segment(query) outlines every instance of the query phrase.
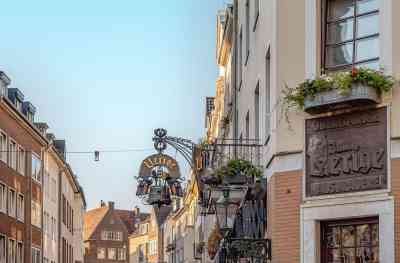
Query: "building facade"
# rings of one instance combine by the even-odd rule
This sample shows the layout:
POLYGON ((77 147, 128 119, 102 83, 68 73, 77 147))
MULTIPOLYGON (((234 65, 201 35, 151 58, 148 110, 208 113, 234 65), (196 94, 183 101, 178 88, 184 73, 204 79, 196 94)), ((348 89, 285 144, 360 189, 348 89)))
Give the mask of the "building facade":
POLYGON ((115 209, 114 202, 108 202, 108 205, 101 201, 100 207, 87 211, 84 218, 84 245, 85 247, 84 262, 94 262, 98 263, 105 262, 130 262, 130 246, 129 239, 130 235, 136 232, 139 226, 140 222, 148 217, 148 214, 139 212, 141 211, 137 208, 130 210, 125 210, 115 209))
POLYGON ((71 169, 65 160, 65 153, 59 147, 58 143, 51 134, 46 133, 48 128, 47 123, 35 123, 35 116, 36 109, 30 102, 24 101, 24 95, 17 89, 7 87, 11 80, 1 71, 0 98, 1 102, 0 139, 0 226, 0 263, 32 262, 34 263, 83 262, 82 255, 79 259, 79 252, 74 255, 73 251, 83 251, 83 245, 82 237, 83 229, 82 224, 77 223, 78 228, 74 229, 71 222, 71 245, 74 239, 78 240, 70 248, 70 254, 68 261, 62 257, 61 236, 62 228, 60 219, 63 214, 60 189, 62 184, 73 185, 73 198, 71 202, 76 208, 69 211, 70 221, 82 222, 83 215, 86 205, 83 191, 71 169), (65 177, 69 177, 69 181, 63 181, 65 177), (78 211, 74 215, 73 210, 78 211), (67 173, 63 173, 66 169, 67 173))
POLYGON ((35 110, 32 104, 24 100, 23 94, 17 89, 11 89, 7 87, 11 80, 4 73, 0 72, 0 184, 0 228, 0 262, 31 262, 40 263, 43 249, 42 235, 43 179, 42 168, 43 153, 47 145, 47 141, 33 123, 35 110))
MULTIPOLYGON (((400 221, 397 204, 399 193, 397 174, 399 169, 399 106, 400 94, 396 82, 394 90, 381 95, 379 103, 363 107, 349 107, 343 110, 333 109, 318 113, 307 113, 302 109, 288 109, 284 102, 284 93, 306 80, 337 72, 349 71, 353 68, 368 68, 381 71, 398 79, 400 60, 396 47, 400 40, 400 31, 395 28, 399 21, 395 11, 400 9, 400 3, 392 0, 347 1, 341 0, 277 0, 271 1, 235 0, 226 13, 232 13, 232 51, 230 83, 233 118, 223 124, 230 132, 211 132, 217 136, 241 140, 254 138, 261 146, 260 162, 268 182, 267 227, 266 235, 272 242, 272 262, 400 262, 400 249, 398 225, 400 221)), ((222 115, 229 111, 224 109, 222 115)))

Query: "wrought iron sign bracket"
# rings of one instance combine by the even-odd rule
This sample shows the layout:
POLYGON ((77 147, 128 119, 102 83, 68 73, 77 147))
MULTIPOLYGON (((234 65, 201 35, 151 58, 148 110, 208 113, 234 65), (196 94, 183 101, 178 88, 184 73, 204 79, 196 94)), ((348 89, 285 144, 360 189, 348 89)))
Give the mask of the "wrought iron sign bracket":
POLYGON ((167 149, 167 145, 172 147, 178 151, 184 158, 188 163, 193 170, 194 164, 193 155, 196 145, 195 143, 188 139, 181 138, 177 137, 167 136, 167 130, 162 128, 154 129, 154 138, 153 136, 154 148, 160 153, 167 149))

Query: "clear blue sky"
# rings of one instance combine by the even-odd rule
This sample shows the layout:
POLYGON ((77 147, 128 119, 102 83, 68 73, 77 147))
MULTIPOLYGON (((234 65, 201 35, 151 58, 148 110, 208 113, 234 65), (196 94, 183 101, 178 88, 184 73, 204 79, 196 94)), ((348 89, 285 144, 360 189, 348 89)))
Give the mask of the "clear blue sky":
MULTIPOLYGON (((38 109, 36 121, 46 121, 57 138, 66 139, 68 151, 113 150, 129 148, 152 148, 151 138, 153 129, 157 127, 166 127, 170 135, 191 138, 197 141, 204 133, 204 96, 214 95, 217 70, 215 63, 215 27, 217 10, 224 6, 224 0, 164 0, 146 1, 132 0, 110 1, 79 0, 59 1, 44 0, 34 1, 14 1, 2 2, 0 54, 0 68, 12 78, 12 86, 19 88, 38 109)), ((114 200, 117 207, 129 209, 139 202, 135 198, 135 177, 141 160, 154 151, 147 152, 102 154, 100 162, 94 162, 92 155, 69 155, 68 159, 85 190, 89 209, 97 206, 100 200, 114 200)))

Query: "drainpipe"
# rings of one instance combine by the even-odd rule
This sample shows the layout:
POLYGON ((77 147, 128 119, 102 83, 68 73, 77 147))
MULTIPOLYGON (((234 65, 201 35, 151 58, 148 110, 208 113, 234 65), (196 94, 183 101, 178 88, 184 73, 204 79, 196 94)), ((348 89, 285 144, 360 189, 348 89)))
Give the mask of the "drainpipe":
MULTIPOLYGON (((238 94, 237 71, 237 66, 238 68, 237 61, 237 39, 238 33, 237 35, 238 29, 238 0, 234 0, 233 5, 233 54, 232 65, 233 63, 232 72, 232 77, 234 90, 233 99, 233 127, 234 133, 233 135, 235 142, 238 138, 238 94)), ((234 154, 235 160, 237 157, 237 150, 235 146, 234 148, 234 154)))

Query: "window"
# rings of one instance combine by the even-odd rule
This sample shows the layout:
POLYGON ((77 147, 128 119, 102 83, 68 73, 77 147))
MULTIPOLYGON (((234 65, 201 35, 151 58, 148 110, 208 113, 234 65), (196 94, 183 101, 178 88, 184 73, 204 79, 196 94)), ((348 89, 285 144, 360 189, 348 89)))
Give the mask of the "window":
POLYGON ((5 164, 7 161, 7 135, 5 133, 1 132, 0 133, 0 160, 4 162, 5 164))
POLYGON ((157 253, 157 240, 150 240, 149 245, 149 254, 152 255, 156 255, 157 253))
POLYGON ((41 263, 41 250, 36 248, 32 247, 32 256, 31 254, 32 258, 32 263, 41 263))
POLYGON ((271 64, 270 57, 270 51, 268 50, 265 61, 265 110, 266 115, 265 122, 266 142, 266 143, 269 141, 271 129, 270 127, 271 125, 271 117, 270 100, 271 102, 270 93, 270 78, 271 74, 270 69, 270 62, 271 64))
POLYGON ((255 143, 260 143, 258 142, 259 138, 259 131, 260 127, 259 122, 259 102, 260 104, 259 96, 259 82, 257 82, 257 85, 254 94, 254 123, 255 135, 255 139, 258 141, 255 143))
POLYGON ((7 263, 16 263, 16 241, 12 239, 9 239, 8 242, 8 259, 7 263))
POLYGON ((9 189, 8 206, 8 215, 12 217, 16 217, 16 193, 13 189, 9 189))
POLYGON ((41 160, 34 154, 32 154, 32 178, 34 178, 37 182, 41 183, 41 160))
POLYGON ((124 248, 118 248, 118 260, 126 260, 126 249, 124 248))
POLYGON ((0 184, 0 212, 6 213, 7 211, 7 189, 5 185, 4 184, 0 184))
POLYGON ((340 70, 353 67, 363 67, 379 69, 379 0, 327 0, 326 4, 325 19, 325 26, 324 69, 329 72, 330 71, 340 70))
POLYGON ((100 259, 105 259, 106 255, 105 255, 106 253, 105 248, 97 248, 97 258, 100 259))
POLYGON ((6 246, 6 237, 4 235, 0 235, 0 263, 6 263, 6 257, 7 253, 6 246))
POLYGON ((22 223, 24 220, 24 196, 22 194, 18 194, 17 199, 17 219, 21 221, 22 223))
POLYGON ((246 36, 245 34, 246 40, 246 55, 245 64, 247 64, 249 55, 250 53, 250 5, 249 0, 246 0, 245 12, 246 18, 245 16, 246 22, 246 36))
POLYGON ((18 169, 17 167, 18 172, 22 175, 25 175, 25 151, 20 145, 18 148, 18 169))
POLYGON ((56 232, 56 220, 53 216, 51 219, 51 236, 52 240, 55 240, 56 232))
POLYGON ((122 241, 122 232, 110 231, 102 231, 101 236, 102 240, 109 240, 118 241, 122 241))
POLYGON ((111 260, 116 260, 116 248, 108 248, 108 259, 111 260))
POLYGON ((8 163, 11 168, 15 170, 17 170, 17 145, 15 141, 11 140, 9 142, 9 150, 8 148, 9 154, 9 161, 8 163))
POLYGON ((23 243, 21 242, 17 242, 17 254, 16 263, 23 263, 24 261, 24 256, 23 243))
POLYGON ((254 0, 254 17, 253 32, 256 30, 257 25, 259 17, 260 11, 259 12, 260 6, 260 0, 254 0))
POLYGON ((40 204, 35 201, 32 200, 31 207, 31 224, 39 228, 41 228, 41 208, 40 204))

